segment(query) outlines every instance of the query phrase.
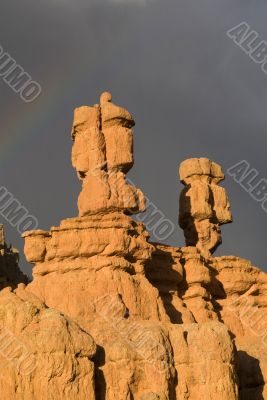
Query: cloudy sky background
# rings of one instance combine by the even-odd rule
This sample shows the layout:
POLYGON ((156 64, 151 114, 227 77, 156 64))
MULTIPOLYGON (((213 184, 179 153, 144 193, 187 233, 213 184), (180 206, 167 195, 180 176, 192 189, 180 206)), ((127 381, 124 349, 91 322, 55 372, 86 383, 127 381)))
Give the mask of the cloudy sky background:
MULTIPOLYGON (((258 0, 256 5, 253 1, 207 0, 198 1, 186 0, 71 0, 2 0, 0 18, 0 44, 43 88, 42 95, 33 104, 26 104, 0 79, 0 184, 6 186, 39 221, 40 228, 47 229, 59 223, 61 219, 77 215, 76 202, 80 186, 70 162, 71 143, 70 132, 74 108, 80 105, 97 103, 101 92, 107 89, 111 91, 115 102, 129 109, 135 117, 135 166, 129 176, 178 228, 166 242, 178 246, 184 245, 183 234, 177 225, 178 199, 182 187, 178 179, 178 165, 183 159, 201 156, 208 157, 221 164, 225 171, 232 165, 244 159, 260 172, 260 177, 267 178, 266 148, 267 144, 267 75, 227 37, 226 31, 244 20, 267 41, 266 1, 258 0)), ((267 212, 228 176, 224 184, 230 199, 235 222, 223 228, 223 244, 216 254, 235 254, 252 260, 254 264, 267 269, 266 234, 267 212)), ((7 240, 22 251, 23 243, 17 231, 0 217, 0 222, 5 223, 7 240)), ((21 255, 21 265, 27 273, 31 270, 21 255)))

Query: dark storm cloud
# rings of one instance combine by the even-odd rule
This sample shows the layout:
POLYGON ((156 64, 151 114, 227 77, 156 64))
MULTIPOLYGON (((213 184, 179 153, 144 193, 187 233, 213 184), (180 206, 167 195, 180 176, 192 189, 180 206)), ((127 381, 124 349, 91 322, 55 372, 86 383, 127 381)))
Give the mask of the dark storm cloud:
MULTIPOLYGON (((126 107, 134 114, 137 124, 135 131, 135 166, 129 176, 163 212, 176 224, 178 209, 178 198, 181 186, 178 180, 178 165, 185 157, 206 156, 222 164, 225 170, 244 158, 267 179, 267 165, 265 156, 267 119, 266 109, 267 97, 267 76, 226 35, 227 30, 244 20, 267 41, 265 17, 267 9, 266 1, 257 1, 257 7, 250 1, 186 0, 152 0, 145 2, 100 0, 100 1, 71 0, 25 1, 3 0, 0 18, 0 43, 33 78, 39 81, 43 89, 41 97, 33 104, 25 104, 1 81, 1 139, 13 141, 13 137, 20 137, 20 120, 22 125, 20 147, 13 146, 0 170, 1 185, 5 185, 38 219, 41 228, 47 229, 63 218, 77 215, 76 202, 79 186, 70 163, 72 109, 78 105, 96 103, 101 90, 109 89, 113 94, 114 101, 126 107)), ((228 176, 225 185, 229 193, 235 222, 223 229, 224 244, 218 253, 241 255, 262 266, 266 265, 265 239, 267 215, 257 203, 228 176)), ((6 224, 8 240, 21 248, 22 244, 16 231, 6 224)), ((183 236, 178 227, 168 243, 183 245, 183 236)))

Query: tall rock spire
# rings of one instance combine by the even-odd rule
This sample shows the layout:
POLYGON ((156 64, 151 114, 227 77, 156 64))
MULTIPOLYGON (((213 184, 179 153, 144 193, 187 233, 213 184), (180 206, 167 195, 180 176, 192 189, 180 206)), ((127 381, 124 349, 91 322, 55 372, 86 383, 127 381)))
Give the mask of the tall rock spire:
POLYGON ((216 163, 206 158, 192 158, 182 162, 179 172, 181 182, 185 185, 185 189, 182 191, 180 199, 180 208, 179 223, 184 232, 187 246, 196 246, 202 253, 206 254, 213 253, 221 243, 221 233, 220 226, 224 224, 232 222, 232 216, 230 210, 230 204, 225 189, 219 186, 219 182, 225 179, 224 174, 220 166, 216 163))
POLYGON ((82 182, 82 190, 78 200, 79 216, 83 216, 112 211, 120 211, 126 214, 131 214, 145 210, 145 199, 142 192, 126 182, 126 174, 132 167, 134 162, 133 157, 133 134, 132 129, 135 124, 132 116, 127 110, 112 103, 111 93, 105 92, 101 95, 100 104, 92 106, 84 106, 76 109, 74 113, 74 121, 72 131, 73 146, 72 153, 72 163, 77 172, 78 177, 82 182))

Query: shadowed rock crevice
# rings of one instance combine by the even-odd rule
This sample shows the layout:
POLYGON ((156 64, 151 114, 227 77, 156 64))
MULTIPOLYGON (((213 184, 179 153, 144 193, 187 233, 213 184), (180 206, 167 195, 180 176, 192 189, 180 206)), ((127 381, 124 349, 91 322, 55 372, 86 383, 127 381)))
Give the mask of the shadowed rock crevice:
POLYGON ((6 287, 12 287, 14 290, 20 282, 25 284, 29 282, 27 276, 23 274, 19 268, 19 255, 18 251, 11 246, 8 246, 5 240, 4 229, 3 225, 0 225, 0 290, 6 287))
POLYGON ((169 251, 168 247, 157 243, 153 243, 156 249, 151 258, 145 265, 145 273, 148 280, 157 289, 162 300, 167 314, 169 317, 171 322, 175 324, 179 324, 183 323, 182 315, 177 306, 177 300, 182 307, 182 303, 178 297, 178 285, 183 279, 183 271, 182 266, 179 261, 180 257, 179 253, 169 251))
POLYGON ((238 351, 237 356, 239 383, 239 400, 247 400, 251 399, 260 400, 264 400, 263 394, 265 382, 260 365, 259 360, 251 356, 244 351, 238 351))
POLYGON ((93 359, 93 360, 95 364, 95 394, 96 400, 106 399, 106 383, 104 375, 102 370, 101 369, 105 364, 105 350, 102 346, 97 346, 96 354, 93 359))

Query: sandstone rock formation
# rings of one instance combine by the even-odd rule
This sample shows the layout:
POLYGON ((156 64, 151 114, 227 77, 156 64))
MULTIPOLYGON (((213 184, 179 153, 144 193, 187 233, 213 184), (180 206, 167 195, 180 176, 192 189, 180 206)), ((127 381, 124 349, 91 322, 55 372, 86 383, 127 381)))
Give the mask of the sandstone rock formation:
POLYGON ((237 371, 239 376, 240 400, 255 399, 267 399, 267 388, 265 384, 267 380, 267 274, 255 267, 247 260, 237 257, 232 256, 224 257, 215 257, 210 260, 210 268, 213 279, 213 283, 212 294, 215 307, 221 319, 229 329, 234 338, 234 342, 237 348, 237 371))
POLYGON ((218 186, 218 183, 224 179, 224 174, 220 166, 206 158, 184 160, 180 167, 180 176, 181 182, 187 186, 181 194, 180 205, 180 213, 179 220, 181 228, 184 230, 187 246, 196 246, 199 250, 207 255, 211 252, 214 252, 221 243, 221 236, 220 225, 232 222, 232 216, 230 210, 230 205, 224 188, 218 186))
MULTIPOLYGON (((144 195, 126 182, 126 174, 133 165, 132 136, 133 119, 128 111, 111 103, 111 95, 106 92, 101 96, 100 105, 82 107, 76 110, 72 132, 73 142, 72 162, 82 183, 82 191, 78 199, 79 217, 61 221, 60 227, 52 227, 50 231, 32 231, 24 233, 26 259, 33 264, 33 281, 26 286, 21 284, 14 292, 10 287, 0 291, 0 364, 5 371, 0 380, 0 389, 6 400, 23 398, 32 399, 160 400, 258 400, 267 398, 266 332, 267 282, 266 275, 246 260, 232 256, 213 258, 212 254, 221 241, 220 225, 232 221, 229 203, 224 189, 218 185, 225 175, 219 165, 205 158, 187 160, 180 166, 180 179, 186 185, 180 200, 180 224, 185 233, 186 247, 174 247, 163 244, 149 242, 149 236, 143 223, 135 221, 129 215, 145 209, 144 195), (18 356, 8 357, 1 352, 1 333, 6 329, 12 333, 34 359, 35 368, 27 376, 18 367, 18 356)), ((13 289, 20 280, 9 279, 13 289)))
POLYGON ((132 129, 135 124, 131 114, 123 108, 116 105, 111 102, 112 98, 110 93, 106 92, 101 95, 100 104, 92 107, 86 106, 75 109, 72 133, 73 144, 72 157, 72 163, 77 172, 79 178, 82 182, 83 187, 78 201, 79 215, 82 216, 103 212, 116 211, 123 211, 129 214, 145 210, 145 200, 141 191, 135 188, 125 181, 125 174, 133 167, 133 136, 132 129))
POLYGON ((58 311, 48 308, 35 296, 25 291, 24 285, 22 283, 14 293, 9 287, 0 292, 0 388, 1 398, 7 400, 16 399, 39 400, 54 399, 67 399, 74 400, 78 398, 84 400, 95 400, 94 381, 94 364, 90 359, 95 355, 96 346, 91 336, 82 330, 73 322, 66 318, 58 311))
POLYGON ((27 283, 28 281, 27 277, 20 271, 19 266, 19 254, 17 250, 6 244, 3 225, 0 225, 0 290, 4 288, 9 286, 14 288, 20 283, 27 283))

